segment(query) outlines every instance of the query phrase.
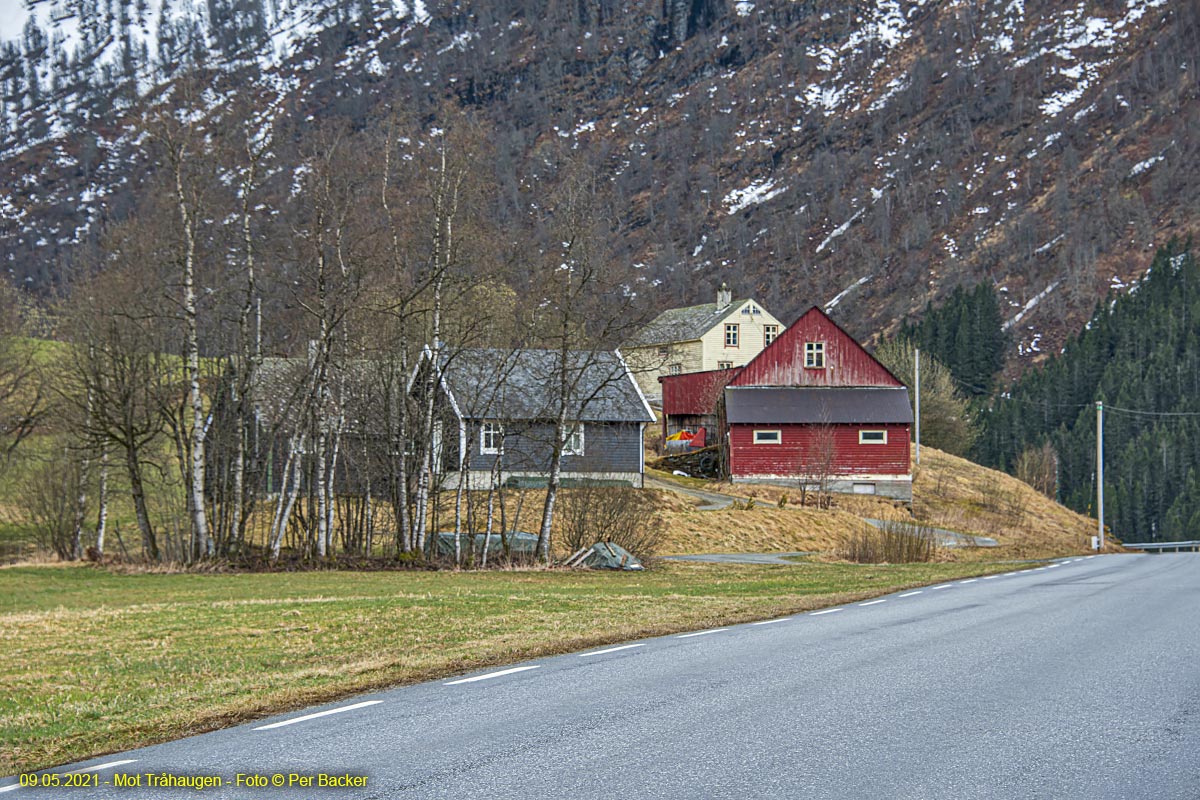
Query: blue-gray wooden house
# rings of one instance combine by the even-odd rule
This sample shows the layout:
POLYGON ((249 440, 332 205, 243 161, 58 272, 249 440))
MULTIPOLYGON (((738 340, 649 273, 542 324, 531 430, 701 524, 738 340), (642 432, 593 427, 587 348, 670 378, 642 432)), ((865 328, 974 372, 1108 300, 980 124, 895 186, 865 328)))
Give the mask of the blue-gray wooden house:
MULTIPOLYGON (((447 487, 458 486, 458 453, 464 453, 468 486, 481 489, 497 481, 508 485, 545 486, 549 475, 559 412, 565 409, 568 432, 562 447, 561 478, 564 486, 583 483, 623 484, 641 488, 644 475, 644 428, 656 419, 619 352, 587 351, 522 350, 465 349, 442 356, 439 372, 439 450, 447 487)), ((422 365, 433 361, 427 352, 422 365)))

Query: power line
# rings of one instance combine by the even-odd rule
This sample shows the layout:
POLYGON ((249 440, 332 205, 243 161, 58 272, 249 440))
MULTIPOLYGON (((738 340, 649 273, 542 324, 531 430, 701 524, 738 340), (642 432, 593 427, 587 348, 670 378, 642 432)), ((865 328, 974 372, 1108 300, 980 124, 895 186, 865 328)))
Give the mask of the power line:
POLYGON ((1115 411, 1132 415, 1170 417, 1200 417, 1200 412, 1170 412, 1148 411, 1133 409, 1128 409, 1109 405, 1105 405, 1105 411, 1115 411))

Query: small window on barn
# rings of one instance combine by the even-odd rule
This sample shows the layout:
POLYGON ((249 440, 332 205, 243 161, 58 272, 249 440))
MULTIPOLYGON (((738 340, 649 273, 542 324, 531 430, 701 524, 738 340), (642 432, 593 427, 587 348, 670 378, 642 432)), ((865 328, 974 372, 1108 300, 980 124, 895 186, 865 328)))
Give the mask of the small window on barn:
POLYGON ((821 369, 825 368, 825 342, 806 342, 805 347, 805 367, 821 369))
POLYGON ((486 455, 500 453, 503 434, 503 426, 498 422, 484 422, 481 427, 480 432, 480 453, 486 455))
POLYGON ((859 444, 887 444, 887 430, 859 430, 859 444))
POLYGON ((569 429, 568 428, 563 450, 563 455, 576 456, 580 456, 584 455, 584 428, 583 423, 577 423, 569 429))
POLYGON ((764 325, 763 328, 764 346, 770 345, 778 336, 778 325, 764 325))
POLYGON ((755 430, 753 433, 753 440, 754 444, 781 444, 781 430, 755 430))
POLYGON ((671 375, 678 375, 682 373, 682 365, 678 363, 668 365, 668 373, 671 375))
POLYGON ((739 347, 739 324, 725 324, 725 347, 739 347))
POLYGON ((733 362, 729 361, 718 361, 718 369, 722 370, 731 369, 733 366, 733 362))

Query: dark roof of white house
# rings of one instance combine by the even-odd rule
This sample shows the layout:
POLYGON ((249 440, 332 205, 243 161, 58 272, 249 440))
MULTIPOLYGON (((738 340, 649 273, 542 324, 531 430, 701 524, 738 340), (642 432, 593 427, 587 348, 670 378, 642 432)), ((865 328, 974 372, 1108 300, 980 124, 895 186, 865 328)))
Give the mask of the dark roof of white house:
POLYGON ((907 388, 898 387, 730 387, 725 390, 727 421, 734 424, 912 424, 913 416, 907 388))
POLYGON ((632 337, 626 346, 635 347, 689 341, 701 338, 708 331, 738 310, 750 298, 745 298, 731 301, 727 306, 719 307, 716 302, 681 308, 671 309, 664 311, 632 337))
POLYGON ((564 370, 562 352, 554 350, 524 349, 513 351, 494 349, 465 349, 442 356, 444 381, 460 416, 468 419, 524 420, 549 420, 557 417, 565 377, 568 419, 591 422, 653 422, 655 418, 619 354, 611 351, 568 351, 564 370))

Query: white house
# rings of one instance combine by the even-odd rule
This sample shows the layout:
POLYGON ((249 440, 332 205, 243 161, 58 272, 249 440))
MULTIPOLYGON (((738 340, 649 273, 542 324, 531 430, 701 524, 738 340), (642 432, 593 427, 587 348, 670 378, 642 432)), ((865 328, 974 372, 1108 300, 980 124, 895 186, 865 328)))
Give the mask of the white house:
POLYGON ((785 327, 759 303, 753 299, 733 300, 729 288, 723 283, 717 293, 716 302, 664 311, 622 347, 622 353, 647 399, 654 403, 661 403, 662 391, 658 380, 660 376, 733 368, 745 365, 777 337, 785 327))

